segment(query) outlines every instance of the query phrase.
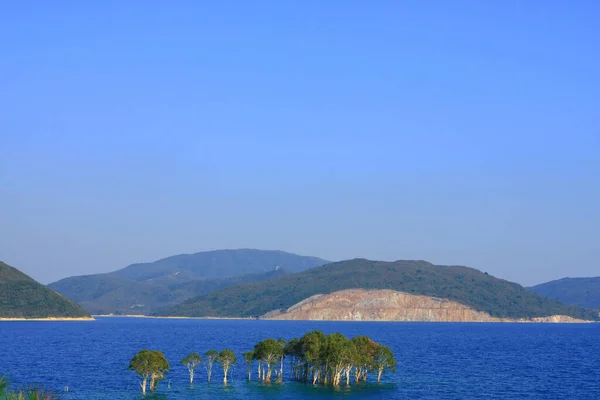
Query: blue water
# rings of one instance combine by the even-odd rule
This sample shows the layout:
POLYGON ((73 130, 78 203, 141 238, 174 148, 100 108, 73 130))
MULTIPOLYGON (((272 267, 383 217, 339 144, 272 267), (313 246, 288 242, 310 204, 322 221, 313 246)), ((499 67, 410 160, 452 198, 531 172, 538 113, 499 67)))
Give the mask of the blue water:
POLYGON ((6 372, 15 386, 38 384, 59 391, 69 388, 62 398, 66 400, 85 399, 113 399, 136 400, 141 398, 135 375, 126 370, 129 360, 139 349, 146 348, 162 350, 171 363, 171 371, 167 377, 171 384, 170 391, 166 382, 161 382, 159 390, 152 398, 164 400, 205 399, 315 399, 336 397, 368 399, 600 399, 600 324, 489 324, 393 323, 286 321, 182 320, 122 318, 99 318, 94 322, 0 322, 0 373, 6 372), (384 376, 380 384, 374 382, 336 389, 288 382, 281 384, 263 385, 245 382, 245 367, 241 362, 234 370, 228 386, 224 387, 217 369, 211 384, 205 383, 205 371, 199 366, 196 385, 191 389, 187 383, 187 370, 178 362, 187 354, 193 351, 203 353, 209 349, 232 348, 241 360, 241 353, 252 348, 257 341, 269 337, 297 338, 312 329, 320 329, 326 333, 341 332, 347 336, 366 335, 392 348, 399 363, 397 373, 384 376))

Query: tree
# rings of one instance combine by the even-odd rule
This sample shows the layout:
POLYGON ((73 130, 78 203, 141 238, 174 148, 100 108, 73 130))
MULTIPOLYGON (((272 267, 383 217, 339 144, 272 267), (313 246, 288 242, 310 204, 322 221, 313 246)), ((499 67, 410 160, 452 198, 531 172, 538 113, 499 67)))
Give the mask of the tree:
POLYGON ((350 340, 340 333, 331 334, 327 336, 321 331, 316 330, 307 333, 299 339, 295 338, 288 341, 283 340, 265 339, 256 344, 253 351, 244 353, 249 379, 253 360, 258 360, 258 379, 263 381, 270 382, 273 371, 276 371, 278 383, 283 380, 283 372, 285 359, 289 360, 290 366, 290 379, 313 384, 330 384, 339 386, 343 377, 349 386, 353 370, 357 384, 361 380, 366 381, 371 371, 378 370, 378 381, 386 370, 394 371, 396 362, 390 349, 375 342, 366 336, 358 336, 350 340))
POLYGON ((202 363, 202 359, 200 355, 199 354, 194 352, 186 356, 181 362, 181 363, 187 367, 189 373, 190 381, 190 385, 193 385, 195 371, 198 365, 202 363))
POLYGON ((282 382, 283 380, 283 372, 285 356, 285 348, 287 344, 286 340, 282 338, 279 338, 278 341, 281 347, 280 350, 280 369, 277 378, 277 382, 282 382))
POLYGON ((234 352, 230 349, 226 349, 221 351, 218 356, 217 361, 221 366, 224 372, 224 381, 223 379, 224 384, 227 384, 227 380, 228 372, 233 365, 237 362, 237 358, 234 352))
POLYGON ((208 350, 204 355, 205 360, 204 363, 207 373, 207 381, 210 382, 211 378, 213 365, 216 361, 219 355, 219 353, 215 350, 208 350))
POLYGON ((377 381, 380 382, 382 373, 387 369, 395 373, 395 369, 397 362, 394 357, 393 353, 389 347, 381 345, 379 345, 375 353, 374 362, 374 367, 378 370, 377 381))
POLYGON ((270 338, 262 341, 257 344, 254 349, 255 356, 258 361, 266 364, 267 368, 267 372, 262 374, 262 380, 266 382, 271 382, 271 379, 273 367, 277 367, 278 362, 283 354, 283 344, 274 339, 270 338))
POLYGON ((360 379, 367 381, 368 371, 373 368, 375 357, 375 353, 379 345, 366 336, 357 336, 352 339, 355 345, 357 354, 357 360, 355 364, 355 382, 359 382, 360 379))
POLYGON ((243 353, 243 357, 245 362, 247 375, 249 382, 251 379, 251 372, 252 366, 254 359, 254 351, 252 350, 243 353))
POLYGON ((324 355, 327 343, 327 339, 323 331, 315 330, 304 335, 300 340, 300 344, 301 352, 304 358, 304 368, 302 381, 307 381, 311 375, 312 377, 312 383, 316 384, 323 374, 324 376, 323 368, 324 364, 324 355))
POLYGON ((347 364, 347 348, 349 347, 350 341, 343 335, 339 333, 335 333, 327 336, 327 346, 325 356, 326 364, 329 370, 325 372, 330 374, 332 384, 336 386, 339 385, 344 368, 347 364))
POLYGON ((164 379, 164 375, 170 370, 170 365, 161 351, 152 351, 145 349, 137 353, 130 362, 128 369, 137 373, 141 377, 140 386, 143 394, 145 396, 148 379, 150 379, 150 391, 154 392, 160 380, 164 379))

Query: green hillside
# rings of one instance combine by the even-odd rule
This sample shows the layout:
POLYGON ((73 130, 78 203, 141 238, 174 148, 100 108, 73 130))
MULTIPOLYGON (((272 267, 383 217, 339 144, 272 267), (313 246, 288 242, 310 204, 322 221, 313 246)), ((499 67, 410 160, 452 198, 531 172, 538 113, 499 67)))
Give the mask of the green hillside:
POLYGON ((44 318, 53 317, 60 318, 89 317, 88 313, 78 305, 66 298, 32 279, 28 276, 15 268, 0 261, 0 318, 44 318))
POLYGON ((355 259, 330 264, 265 282, 244 284, 212 292, 189 300, 171 309, 163 315, 182 316, 207 316, 244 317, 259 316, 269 311, 287 308, 315 294, 324 294, 349 288, 388 289, 455 300, 480 311, 485 311, 496 317, 524 318, 562 314, 584 319, 597 319, 598 315, 592 311, 562 304, 554 300, 542 297, 525 289, 518 284, 499 279, 471 268, 456 266, 437 266, 424 261, 406 261, 384 262, 355 259))
POLYGON ((155 279, 144 282, 133 281, 113 274, 103 274, 74 277, 62 280, 50 285, 53 289, 76 301, 90 313, 95 315, 108 314, 137 314, 148 315, 171 307, 192 297, 212 291, 243 283, 270 280, 288 273, 284 268, 263 273, 258 273, 222 279, 195 279, 187 281, 163 279, 155 279))
POLYGON ((529 288, 532 292, 569 304, 591 308, 600 309, 600 277, 590 277, 588 278, 565 278, 537 285, 529 288))
POLYGON ((221 250, 171 256, 151 263, 134 264, 122 269, 109 273, 71 277, 49 284, 50 288, 76 301, 92 314, 150 314, 170 307, 200 294, 245 282, 261 281, 282 274, 284 270, 290 272, 299 272, 316 266, 325 265, 327 261, 314 257, 303 256, 279 251, 270 251, 249 249, 221 250), (273 276, 278 266, 281 271, 273 276))
POLYGON ((286 269, 291 272, 299 272, 307 269, 326 264, 328 261, 314 257, 302 256, 281 251, 249 249, 238 249, 236 250, 219 250, 172 256, 150 263, 134 264, 113 273, 118 276, 137 281, 146 281, 176 274, 185 274, 185 279, 220 279, 256 273, 267 272, 273 270, 278 266, 286 269))

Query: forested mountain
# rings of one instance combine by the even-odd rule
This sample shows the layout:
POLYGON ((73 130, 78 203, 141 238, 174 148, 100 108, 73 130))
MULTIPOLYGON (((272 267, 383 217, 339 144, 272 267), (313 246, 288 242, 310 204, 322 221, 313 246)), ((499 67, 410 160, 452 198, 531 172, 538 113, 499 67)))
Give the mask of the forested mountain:
POLYGON ((590 277, 588 278, 565 278, 537 285, 529 288, 531 291, 544 296, 555 299, 564 303, 590 308, 600 309, 600 277, 590 277))
POLYGON ((299 272, 328 262, 319 258, 302 256, 280 251, 269 251, 246 249, 240 250, 222 250, 172 256, 152 263, 134 264, 115 272, 66 278, 49 285, 49 287, 81 304, 88 312, 95 314, 149 314, 172 306, 190 298, 210 291, 242 283, 267 280, 291 272, 299 272))
POLYGON ((597 319, 599 314, 537 295, 514 283, 499 279, 471 268, 456 266, 437 266, 424 261, 407 261, 385 262, 356 259, 330 264, 264 282, 243 284, 208 293, 189 300, 171 309, 163 315, 189 316, 255 317, 274 310, 285 309, 313 295, 331 293, 339 290, 356 288, 369 289, 387 289, 453 300, 495 317, 506 318, 526 318, 556 315, 568 315, 576 318, 597 319))
POLYGON ((66 298, 34 280, 25 274, 3 262, 0 262, 0 318, 68 318, 89 317, 88 313, 78 305, 66 298))

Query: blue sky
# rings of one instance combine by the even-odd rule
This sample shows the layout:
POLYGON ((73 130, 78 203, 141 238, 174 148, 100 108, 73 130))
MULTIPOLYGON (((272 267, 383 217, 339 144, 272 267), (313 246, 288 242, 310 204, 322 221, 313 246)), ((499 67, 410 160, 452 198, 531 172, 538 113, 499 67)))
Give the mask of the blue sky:
POLYGON ((600 44, 599 5, 594 1, 375 1, 237 2, 158 1, 48 2, 7 2, 0 7, 0 224, 0 258, 45 283, 67 276, 107 271, 171 255, 221 248, 279 249, 336 260, 357 257, 388 260, 421 258, 435 263, 468 265, 525 285, 566 276, 600 276, 600 44))

